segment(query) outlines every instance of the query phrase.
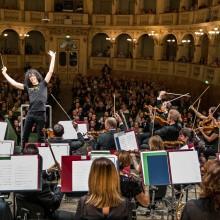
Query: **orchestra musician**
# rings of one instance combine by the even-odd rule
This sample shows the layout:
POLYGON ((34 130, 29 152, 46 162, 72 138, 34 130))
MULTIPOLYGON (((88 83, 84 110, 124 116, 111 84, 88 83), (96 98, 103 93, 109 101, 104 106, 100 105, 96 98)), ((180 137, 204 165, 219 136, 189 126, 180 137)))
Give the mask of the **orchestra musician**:
POLYGON ((193 138, 193 134, 191 130, 187 128, 182 128, 179 133, 179 137, 178 140, 183 142, 183 146, 179 148, 181 149, 179 150, 192 149, 194 150, 193 138))
POLYGON ((200 198, 197 200, 189 200, 186 204, 184 208, 181 216, 181 220, 198 220, 202 219, 207 220, 216 220, 220 219, 220 161, 218 160, 210 160, 204 164, 203 174, 202 178, 201 189, 200 198))
POLYGON ((124 131, 124 126, 121 118, 116 112, 115 117, 108 117, 105 121, 105 128, 106 132, 99 135, 97 139, 97 141, 94 146, 95 150, 116 150, 115 142, 114 139, 114 135, 117 131, 117 122, 118 122, 120 130, 124 131))
MULTIPOLYGON (((37 191, 23 192, 16 193, 17 215, 22 216, 21 209, 22 208, 29 210, 29 215, 28 217, 32 219, 38 219, 38 217, 35 213, 40 213, 40 217, 43 218, 52 218, 56 213, 55 211, 58 209, 61 203, 63 197, 63 193, 61 191, 61 179, 59 179, 58 184, 55 186, 53 192, 51 189, 49 185, 46 181, 46 176, 45 178, 46 173, 44 173, 43 183, 42 185, 42 189, 41 191, 37 191)), ((38 149, 35 144, 29 144, 24 148, 23 153, 25 155, 39 155, 39 153, 38 149)))
POLYGON ((88 220, 104 220, 102 219, 114 220, 118 219, 123 220, 132 220, 132 215, 131 204, 128 199, 121 196, 120 189, 120 185, 119 176, 115 166, 112 161, 106 158, 101 157, 94 160, 91 167, 89 177, 88 183, 89 187, 89 191, 87 195, 80 198, 77 208, 75 217, 72 219, 79 220, 85 219, 88 220))
MULTIPOLYGON (((71 154, 75 151, 82 147, 84 144, 85 143, 83 135, 79 132, 77 132, 77 140, 68 139, 64 139, 63 136, 64 132, 64 128, 63 125, 59 124, 55 124, 53 128, 53 137, 49 138, 49 142, 52 143, 68 143, 70 147, 70 154, 71 154)), ((73 125, 74 126, 77 128, 74 122, 73 125)))
POLYGON ((149 205, 149 201, 150 201, 148 192, 146 191, 142 185, 141 181, 138 177, 131 173, 131 167, 130 169, 131 161, 131 157, 129 152, 125 151, 120 151, 118 155, 119 168, 120 176, 120 180, 121 192, 123 196, 127 198, 131 201, 134 198, 143 206, 147 207, 149 205))

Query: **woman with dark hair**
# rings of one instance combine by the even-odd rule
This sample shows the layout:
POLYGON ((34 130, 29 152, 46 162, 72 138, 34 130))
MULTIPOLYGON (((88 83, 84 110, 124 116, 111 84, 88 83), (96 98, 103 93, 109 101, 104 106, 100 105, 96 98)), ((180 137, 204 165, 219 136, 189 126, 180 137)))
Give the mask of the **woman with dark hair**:
POLYGON ((76 213, 74 220, 102 220, 106 219, 111 220, 131 220, 131 213, 130 202, 126 199, 121 196, 120 189, 120 185, 119 176, 117 171, 112 161, 106 158, 98 158, 93 161, 90 172, 89 177, 89 191, 88 195, 81 197, 79 201, 76 213))
POLYGON ((26 72, 24 84, 18 82, 11 78, 7 73, 7 69, 4 65, 2 69, 2 74, 11 85, 19 89, 27 91, 29 98, 30 104, 28 112, 25 120, 23 136, 22 137, 22 146, 24 147, 25 143, 27 143, 33 125, 36 124, 38 137, 38 141, 40 142, 44 142, 44 135, 42 130, 43 130, 45 124, 46 118, 46 113, 47 91, 47 85, 49 82, 52 76, 54 69, 56 52, 50 51, 48 53, 51 57, 51 61, 48 73, 47 73, 45 78, 43 79, 39 72, 35 69, 30 69, 26 72))
POLYGON ((202 179, 201 190, 200 199, 196 200, 191 200, 187 202, 182 213, 181 220, 219 220, 220 218, 220 161, 218 160, 211 160, 207 162, 206 162, 203 168, 203 175, 202 179))
POLYGON ((129 152, 125 151, 121 151, 120 153, 119 151, 118 157, 120 173, 120 182, 122 195, 130 200, 135 199, 143 206, 147 207, 149 205, 150 201, 149 196, 147 192, 145 192, 145 190, 140 179, 137 177, 131 174, 130 168, 131 162, 131 157, 129 152))

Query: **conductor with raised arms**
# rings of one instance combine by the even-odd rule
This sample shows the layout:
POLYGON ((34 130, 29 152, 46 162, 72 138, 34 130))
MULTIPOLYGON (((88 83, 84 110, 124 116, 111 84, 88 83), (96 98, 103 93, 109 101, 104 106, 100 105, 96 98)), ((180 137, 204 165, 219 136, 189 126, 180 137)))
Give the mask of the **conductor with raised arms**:
POLYGON ((43 131, 42 131, 45 125, 46 117, 47 90, 47 85, 49 82, 52 76, 54 69, 56 52, 50 51, 47 53, 51 56, 51 60, 48 73, 47 73, 45 78, 43 79, 39 72, 35 69, 30 69, 25 73, 25 77, 24 84, 16 81, 7 74, 7 69, 4 65, 2 69, 2 74, 11 85, 19 89, 27 91, 29 98, 30 105, 29 108, 26 118, 24 126, 24 130, 22 138, 22 144, 23 148, 24 146, 26 142, 27 144, 30 133, 32 127, 34 123, 36 124, 38 139, 39 142, 44 142, 44 136, 43 131))

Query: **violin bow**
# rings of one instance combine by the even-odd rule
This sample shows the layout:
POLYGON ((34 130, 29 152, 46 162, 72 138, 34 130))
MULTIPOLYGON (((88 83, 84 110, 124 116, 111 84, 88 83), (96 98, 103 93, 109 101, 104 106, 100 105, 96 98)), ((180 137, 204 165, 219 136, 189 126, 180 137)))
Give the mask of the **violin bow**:
MULTIPOLYGON (((192 129, 194 129, 195 124, 197 116, 196 117, 196 113, 193 121, 192 129)), ((200 106, 201 98, 198 100, 198 102, 197 106, 196 111, 198 111, 200 106)))
POLYGON ((2 67, 4 67, 3 57, 1 53, 0 54, 1 59, 2 67))
POLYGON ((59 172, 61 171, 60 166, 60 165, 56 159, 52 148, 50 143, 49 140, 47 140, 48 146, 50 150, 54 161, 57 167, 59 172))
POLYGON ((198 97, 193 103, 191 106, 194 106, 197 101, 201 98, 210 87, 209 85, 207 88, 206 86, 206 88, 198 97))
POLYGON ((167 102, 171 102, 170 103, 183 97, 189 96, 189 93, 185 93, 187 94, 184 94, 169 101, 165 101, 167 102))

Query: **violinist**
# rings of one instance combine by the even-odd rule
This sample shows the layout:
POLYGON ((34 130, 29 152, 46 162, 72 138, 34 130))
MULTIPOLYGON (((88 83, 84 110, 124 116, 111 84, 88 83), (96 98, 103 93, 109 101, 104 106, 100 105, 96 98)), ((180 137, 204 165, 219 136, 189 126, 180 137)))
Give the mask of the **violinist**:
POLYGON ((179 133, 179 136, 178 140, 183 142, 183 146, 179 148, 181 149, 179 150, 192 149, 194 150, 194 145, 192 140, 193 136, 192 131, 189 130, 191 129, 186 128, 182 128, 179 133))
POLYGON ((119 129, 123 131, 124 130, 124 126, 121 118, 116 112, 115 117, 108 117, 105 121, 105 128, 106 132, 99 135, 97 139, 97 141, 94 146, 95 150, 116 150, 115 142, 114 139, 114 135, 117 131, 117 122, 119 125, 119 129))
POLYGON ((192 106, 190 106, 189 109, 190 109, 195 113, 198 118, 202 120, 200 124, 200 126, 211 125, 209 124, 213 125, 216 121, 215 117, 217 113, 216 111, 216 107, 210 107, 208 111, 208 116, 206 116, 199 112, 192 106))
POLYGON ((130 164, 131 166, 131 158, 129 152, 125 151, 121 151, 118 155, 119 166, 120 176, 120 181, 121 191, 122 195, 130 200, 135 199, 143 206, 147 207, 148 206, 150 201, 148 192, 144 189, 140 180, 136 175, 131 173, 130 164))
POLYGON ((178 139, 179 133, 179 132, 181 128, 182 127, 180 121, 181 123, 181 117, 180 113, 176 110, 174 109, 170 109, 172 110, 169 110, 167 121, 168 124, 159 129, 154 132, 154 135, 159 135, 162 139, 164 141, 176 141, 178 139))
MULTIPOLYGON (((205 142, 205 148, 204 152, 203 152, 206 159, 208 159, 209 156, 215 156, 218 151, 219 134, 219 127, 217 126, 213 126, 213 129, 210 134, 206 134, 203 127, 199 128, 199 130, 202 135, 205 142)), ((218 118, 218 121, 220 121, 220 118, 218 118)))
MULTIPOLYGON (((49 142, 52 143, 68 143, 70 147, 70 154, 71 154, 76 150, 77 150, 83 146, 85 142, 84 139, 83 135, 79 132, 77 132, 77 136, 78 140, 66 139, 63 138, 64 130, 64 129, 63 125, 59 124, 55 124, 53 128, 53 137, 49 138, 49 142)), ((74 125, 77 130, 77 124, 75 123, 73 123, 73 127, 74 125)))

